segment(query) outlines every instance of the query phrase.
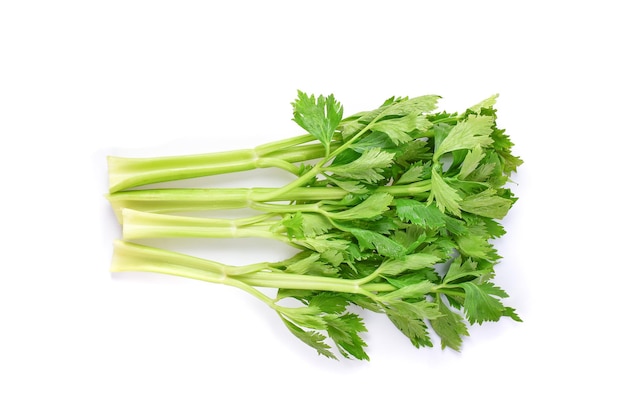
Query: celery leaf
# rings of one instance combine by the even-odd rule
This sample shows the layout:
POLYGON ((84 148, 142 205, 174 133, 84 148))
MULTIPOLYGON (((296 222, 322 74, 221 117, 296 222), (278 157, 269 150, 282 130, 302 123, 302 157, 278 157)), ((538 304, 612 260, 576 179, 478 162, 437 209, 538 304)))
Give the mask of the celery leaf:
POLYGON ((433 160, 438 161, 442 154, 456 150, 463 149, 474 149, 477 145, 484 146, 489 146, 494 140, 489 136, 492 132, 492 128, 494 121, 493 117, 487 116, 483 116, 469 115, 467 119, 456 124, 449 132, 439 145, 433 156, 433 160))
POLYGON ((298 98, 292 103, 293 109, 293 120, 323 144, 327 155, 330 153, 330 142, 342 119, 343 115, 343 106, 337 101, 332 94, 327 97, 321 95, 316 99, 314 95, 308 95, 302 91, 298 91, 298 98))

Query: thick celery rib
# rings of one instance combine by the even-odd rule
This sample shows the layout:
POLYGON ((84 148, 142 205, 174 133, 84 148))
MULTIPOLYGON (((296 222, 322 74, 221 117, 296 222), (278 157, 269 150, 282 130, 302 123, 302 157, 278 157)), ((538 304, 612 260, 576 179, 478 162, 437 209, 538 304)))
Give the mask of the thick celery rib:
POLYGON ((287 240, 279 235, 270 231, 270 226, 278 221, 268 222, 266 221, 274 215, 263 215, 240 219, 231 219, 179 216, 152 213, 124 208, 122 212, 123 220, 123 238, 132 240, 136 239, 159 238, 194 238, 198 237, 205 238, 234 238, 249 237, 272 238, 280 240, 287 240))
MULTIPOLYGON (((114 244, 114 250, 111 272, 135 271, 160 273, 215 283, 238 286, 244 285, 262 287, 317 290, 356 294, 369 295, 367 290, 363 289, 359 281, 336 278, 269 271, 269 264, 257 264, 246 267, 225 265, 217 262, 167 250, 142 245, 125 241, 117 240, 114 244)), ((384 289, 395 290, 396 288, 390 285, 385 285, 384 289)))
POLYGON ((161 182, 171 181, 232 172, 251 170, 257 167, 257 158, 253 150, 238 150, 224 152, 194 155, 148 158, 128 158, 112 156, 108 156, 109 184, 110 192, 161 182))
MULTIPOLYGON (((126 208, 136 210, 157 213, 187 212, 217 210, 249 208, 254 207, 256 203, 276 202, 340 200, 348 195, 348 191, 335 187, 300 187, 291 189, 283 193, 276 193, 277 188, 252 187, 254 188, 183 188, 135 190, 124 191, 108 194, 107 197, 117 217, 121 222, 122 216, 122 210, 126 208)), ((397 197, 425 197, 430 190, 430 180, 424 180, 412 184, 387 186, 380 187, 379 190, 397 197)))
MULTIPOLYGON (((133 158, 112 156, 108 156, 109 189, 111 193, 145 185, 171 181, 218 175, 252 170, 258 168, 265 168, 276 167, 297 175, 299 169, 293 164, 324 157, 325 151, 323 144, 306 144, 314 139, 309 135, 304 135, 287 140, 274 142, 254 148, 202 154, 141 158, 133 158)), ((337 144, 333 144, 332 149, 336 149, 337 144)))
POLYGON ((275 200, 268 200, 264 198, 273 188, 253 187, 255 188, 205 188, 128 190, 110 194, 107 197, 117 217, 121 220, 121 209, 126 208, 144 211, 163 213, 250 208, 251 203, 273 201, 326 200, 337 200, 346 196, 347 192, 339 188, 322 187, 300 188, 294 189, 275 200))

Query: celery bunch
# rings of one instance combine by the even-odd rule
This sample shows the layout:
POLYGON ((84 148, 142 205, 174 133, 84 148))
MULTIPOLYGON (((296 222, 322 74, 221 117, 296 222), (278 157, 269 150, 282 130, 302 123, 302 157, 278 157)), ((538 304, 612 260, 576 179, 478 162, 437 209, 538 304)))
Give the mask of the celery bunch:
POLYGON ((365 309, 388 315, 391 322, 417 347, 432 346, 432 332, 438 336, 441 347, 459 350, 471 324, 496 321, 505 316, 520 321, 514 309, 503 304, 508 293, 494 284, 494 267, 500 258, 492 242, 506 233, 500 222, 517 199, 509 188, 510 178, 522 161, 512 154, 512 141, 496 124, 495 95, 459 114, 436 111, 438 96, 389 98, 378 108, 343 118, 343 107, 332 95, 315 97, 299 91, 293 106, 293 120, 308 133, 249 149, 198 155, 146 158, 109 157, 110 202, 122 225, 123 239, 115 242, 112 270, 158 272, 237 287, 251 294, 273 309, 293 334, 325 357, 336 358, 335 351, 347 358, 368 359, 362 334, 367 330, 358 310, 365 309), (233 266, 141 244, 143 238, 257 238, 276 239, 298 249, 296 256, 280 261, 233 266), (245 171, 260 175, 264 167, 280 168, 294 175, 294 180, 278 188, 175 188, 137 189, 145 185, 183 179, 245 171), (207 210, 249 208, 259 212, 249 217, 223 218, 204 215, 207 210), (275 297, 269 297, 257 287, 277 288, 275 297), (296 299, 300 306, 287 306, 281 301, 287 298, 296 299))

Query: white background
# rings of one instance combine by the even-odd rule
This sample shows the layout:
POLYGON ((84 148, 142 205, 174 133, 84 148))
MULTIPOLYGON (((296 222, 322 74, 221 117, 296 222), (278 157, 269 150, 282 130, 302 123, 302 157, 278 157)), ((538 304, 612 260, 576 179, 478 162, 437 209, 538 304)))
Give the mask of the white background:
MULTIPOLYGON (((625 293, 622 159, 624 155, 625 80, 623 14, 617 1, 434 2, 386 0, 382 2, 174 1, 0 1, 0 240, 0 416, 88 416, 329 415, 526 415, 530 414, 624 416, 623 302, 625 293), (173 277, 108 273, 112 243, 120 231, 103 196, 107 189, 105 155, 150 155, 237 149, 298 134, 289 106, 298 89, 317 94, 334 93, 350 114, 375 107, 390 96, 442 95, 442 108, 458 111, 498 92, 499 123, 516 143, 515 152, 526 161, 516 177, 519 201, 505 221, 508 233, 497 245, 503 257, 496 282, 507 290, 524 323, 506 321, 473 327, 462 352, 414 349, 384 317, 366 313, 370 362, 326 360, 291 336, 270 309, 241 291, 173 277)), ((283 257, 283 246, 257 242, 208 242, 207 250, 217 259, 238 263, 283 257)))

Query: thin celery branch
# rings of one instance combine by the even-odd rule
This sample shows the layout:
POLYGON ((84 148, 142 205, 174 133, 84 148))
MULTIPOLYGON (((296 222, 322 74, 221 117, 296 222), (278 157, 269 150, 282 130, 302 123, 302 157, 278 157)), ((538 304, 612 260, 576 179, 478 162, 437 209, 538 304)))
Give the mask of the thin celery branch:
POLYGON ((305 134, 303 135, 297 136, 286 139, 279 140, 260 145, 254 148, 255 153, 260 156, 264 156, 275 152, 284 150, 286 148, 303 144, 316 140, 313 136, 309 134, 305 134))
POLYGON ((251 201, 249 204, 249 208, 270 213, 290 213, 298 211, 299 212, 314 212, 319 213, 323 211, 320 208, 319 204, 282 204, 270 203, 251 201))
POLYGON ((269 167, 279 168, 292 174, 297 175, 299 174, 299 168, 295 165, 282 159, 278 158, 264 158, 266 157, 257 159, 256 167, 261 168, 271 168, 269 167))

